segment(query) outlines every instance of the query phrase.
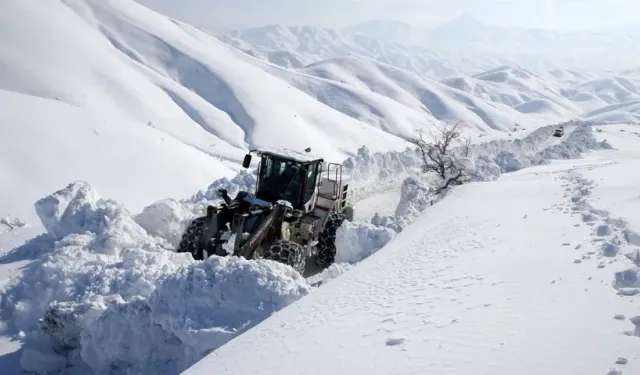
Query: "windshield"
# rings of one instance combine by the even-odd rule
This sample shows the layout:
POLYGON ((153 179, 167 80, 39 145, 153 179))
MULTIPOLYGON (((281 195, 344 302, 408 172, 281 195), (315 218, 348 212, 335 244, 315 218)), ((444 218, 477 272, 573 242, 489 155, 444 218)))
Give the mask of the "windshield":
POLYGON ((269 155, 264 155, 262 161, 259 186, 256 194, 258 198, 273 202, 279 199, 283 199, 289 201, 295 206, 299 203, 305 168, 303 163, 292 160, 279 158, 269 155))

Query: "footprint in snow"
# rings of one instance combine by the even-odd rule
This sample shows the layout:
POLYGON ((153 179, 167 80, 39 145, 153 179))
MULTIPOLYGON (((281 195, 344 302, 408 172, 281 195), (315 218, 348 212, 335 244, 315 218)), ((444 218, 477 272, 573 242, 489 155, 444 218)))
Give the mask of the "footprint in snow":
POLYGON ((398 337, 400 338, 388 338, 386 341, 386 345, 389 346, 395 346, 403 344, 406 340, 406 338, 402 337, 398 337))

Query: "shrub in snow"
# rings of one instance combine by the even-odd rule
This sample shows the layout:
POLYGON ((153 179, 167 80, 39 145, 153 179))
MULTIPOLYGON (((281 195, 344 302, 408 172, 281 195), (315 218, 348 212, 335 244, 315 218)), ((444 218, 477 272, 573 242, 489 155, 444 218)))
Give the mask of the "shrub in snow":
POLYGON ((18 281, 8 288, 1 302, 4 320, 10 321, 16 330, 29 332, 27 344, 23 361, 30 369, 41 373, 58 371, 61 365, 89 366, 94 372, 125 373, 161 373, 161 369, 174 373, 195 361, 208 350, 220 345, 235 335, 307 293, 310 287, 302 277, 290 267, 271 261, 250 261, 234 258, 212 258, 204 262, 194 261, 190 254, 173 252, 164 237, 171 237, 181 215, 188 215, 189 208, 181 208, 174 202, 161 202, 137 219, 158 237, 150 236, 119 203, 101 198, 86 182, 76 182, 36 203, 36 209, 48 232, 49 241, 38 241, 39 245, 51 247, 41 251, 41 257, 28 265, 18 281), (38 328, 51 339, 50 351, 45 351, 42 342, 33 341, 40 336, 38 328), (150 218, 154 209, 166 219, 160 226, 150 218), (29 364, 28 358, 47 358, 37 369, 29 364), (60 360, 56 355, 56 351, 67 357, 60 360))
POLYGON ((467 168, 468 163, 463 162, 461 159, 469 156, 470 148, 470 141, 461 137, 459 130, 459 123, 452 125, 447 124, 426 139, 421 132, 413 141, 417 146, 422 161, 421 168, 424 173, 431 173, 435 175, 439 178, 439 183, 437 189, 438 192, 445 190, 450 186, 454 186, 463 184, 469 181, 469 172, 467 168), (457 147, 459 152, 453 151, 457 147))

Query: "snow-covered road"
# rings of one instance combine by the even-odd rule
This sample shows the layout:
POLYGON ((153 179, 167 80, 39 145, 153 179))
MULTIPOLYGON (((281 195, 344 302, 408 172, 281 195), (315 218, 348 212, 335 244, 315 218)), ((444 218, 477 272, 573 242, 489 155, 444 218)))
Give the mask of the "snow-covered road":
MULTIPOLYGON (((471 184, 458 189, 444 200, 431 208, 383 249, 309 296, 278 312, 250 331, 231 341, 191 368, 184 374, 297 374, 304 367, 304 374, 492 374, 606 374, 616 366, 626 374, 640 373, 640 340, 631 319, 640 314, 638 295, 633 296, 638 281, 618 276, 622 296, 611 286, 618 270, 637 275, 637 267, 627 255, 639 250, 640 244, 632 242, 640 227, 620 223, 614 214, 601 211, 610 207, 601 200, 592 202, 591 191, 606 190, 612 201, 626 197, 610 196, 624 186, 625 176, 617 171, 637 164, 640 159, 622 144, 607 136, 621 150, 596 152, 583 159, 530 168, 504 176, 497 181, 471 184), (601 187, 591 185, 596 178, 609 182, 601 187), (592 214, 593 218, 585 221, 585 214, 592 214)), ((640 218, 628 211, 629 223, 640 218)))

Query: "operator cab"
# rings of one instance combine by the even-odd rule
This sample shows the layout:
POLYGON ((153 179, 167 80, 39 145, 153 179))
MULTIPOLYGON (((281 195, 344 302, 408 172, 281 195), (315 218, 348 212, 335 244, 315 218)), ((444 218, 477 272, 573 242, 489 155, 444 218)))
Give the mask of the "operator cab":
MULTIPOLYGON (((285 200, 291 203, 294 209, 304 209, 305 205, 313 198, 317 183, 318 174, 322 171, 322 166, 323 159, 310 154, 310 149, 306 149, 306 154, 289 150, 278 150, 274 151, 266 150, 252 150, 261 156, 256 185, 256 198, 270 202, 275 202, 279 200, 285 200)), ((251 162, 251 152, 244 157, 243 167, 248 168, 251 162)))

